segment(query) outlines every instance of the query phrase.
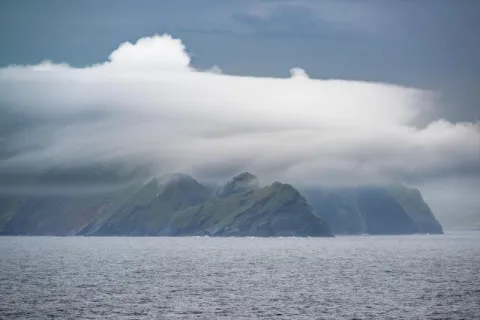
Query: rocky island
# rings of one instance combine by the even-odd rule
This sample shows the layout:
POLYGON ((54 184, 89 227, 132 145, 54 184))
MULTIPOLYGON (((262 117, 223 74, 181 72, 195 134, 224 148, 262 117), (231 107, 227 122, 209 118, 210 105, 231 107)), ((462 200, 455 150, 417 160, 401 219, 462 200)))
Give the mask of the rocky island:
POLYGON ((366 187, 335 189, 322 188, 299 190, 289 184, 278 182, 265 186, 260 186, 258 177, 245 171, 234 177, 220 188, 215 189, 204 185, 187 174, 169 174, 135 183, 114 191, 86 194, 0 196, 0 235, 72 235, 95 236, 192 236, 197 235, 220 236, 296 236, 329 237, 335 234, 390 234, 443 233, 442 228, 417 190, 398 185, 386 187, 366 187))

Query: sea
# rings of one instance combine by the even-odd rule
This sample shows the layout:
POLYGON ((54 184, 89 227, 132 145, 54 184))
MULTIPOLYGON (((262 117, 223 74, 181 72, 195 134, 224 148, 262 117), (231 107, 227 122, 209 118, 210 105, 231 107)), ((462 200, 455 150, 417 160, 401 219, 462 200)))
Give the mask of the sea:
POLYGON ((334 238, 222 238, 197 237, 0 237, 0 319, 267 319, 480 319, 480 232, 455 232, 441 235, 376 236, 338 236, 334 238))

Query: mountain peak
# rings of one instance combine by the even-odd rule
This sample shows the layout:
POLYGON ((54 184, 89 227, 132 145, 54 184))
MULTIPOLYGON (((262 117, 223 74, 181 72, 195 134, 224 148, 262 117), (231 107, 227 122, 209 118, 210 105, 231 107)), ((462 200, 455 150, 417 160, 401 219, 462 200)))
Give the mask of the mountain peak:
POLYGON ((166 183, 177 182, 183 180, 195 180, 194 178, 186 174, 182 173, 168 173, 170 174, 165 174, 158 177, 155 179, 160 183, 166 183))
POLYGON ((296 188, 289 184, 278 182, 274 182, 273 184, 268 187, 277 198, 278 200, 282 202, 286 202, 299 201, 303 203, 307 203, 305 199, 296 188))
POLYGON ((256 184, 258 184, 258 177, 248 172, 244 172, 239 174, 232 179, 232 181, 241 182, 246 182, 251 183, 249 182, 255 181, 256 184))
POLYGON ((244 191, 254 190, 259 188, 259 182, 258 178, 254 175, 248 172, 243 172, 230 180, 224 187, 220 193, 218 197, 224 197, 228 196, 232 194, 246 192, 244 191))

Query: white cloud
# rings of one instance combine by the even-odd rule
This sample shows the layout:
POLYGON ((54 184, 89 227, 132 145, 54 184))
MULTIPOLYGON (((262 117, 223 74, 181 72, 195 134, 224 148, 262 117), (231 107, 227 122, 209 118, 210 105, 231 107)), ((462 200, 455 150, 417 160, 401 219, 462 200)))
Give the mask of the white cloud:
POLYGON ((292 78, 309 78, 309 77, 305 70, 300 68, 294 68, 290 69, 290 74, 292 78))
POLYGON ((217 74, 222 74, 223 72, 223 70, 219 67, 216 65, 213 66, 213 67, 208 70, 209 71, 212 73, 217 74))
POLYGON ((7 170, 64 164, 83 164, 98 161, 126 161, 152 164, 164 172, 181 171, 208 178, 234 174, 246 170, 259 174, 266 181, 275 179, 298 183, 354 184, 383 182, 411 177, 425 178, 453 174, 478 165, 479 153, 478 125, 467 123, 449 123, 441 119, 421 129, 414 127, 415 122, 427 109, 435 107, 435 93, 385 84, 348 81, 311 79, 303 69, 291 69, 291 78, 266 78, 223 75, 218 67, 205 71, 199 71, 190 66, 190 58, 180 40, 165 35, 143 38, 134 44, 124 43, 110 55, 109 61, 85 68, 78 68, 46 62, 36 66, 16 66, 0 69, 0 108, 11 107, 18 113, 50 120, 27 128, 21 133, 7 138, 10 146, 28 143, 23 151, 0 161, 0 168, 7 170))
POLYGON ((190 62, 190 56, 186 53, 184 44, 178 39, 174 39, 167 33, 162 36, 148 37, 139 39, 135 44, 128 42, 121 44, 118 49, 114 50, 109 57, 110 62, 106 64, 113 67, 125 68, 129 68, 138 70, 147 69, 151 71, 157 69, 165 70, 166 69, 188 69, 190 62))

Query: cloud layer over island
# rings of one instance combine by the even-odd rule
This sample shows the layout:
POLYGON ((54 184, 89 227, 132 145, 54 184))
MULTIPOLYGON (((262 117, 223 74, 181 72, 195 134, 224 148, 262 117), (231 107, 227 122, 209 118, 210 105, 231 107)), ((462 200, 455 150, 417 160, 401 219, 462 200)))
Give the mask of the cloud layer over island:
POLYGON ((124 43, 111 53, 107 62, 83 68, 47 62, 31 66, 12 66, 0 69, 0 116, 28 119, 28 125, 13 126, 0 136, 0 143, 5 153, 0 159, 0 172, 19 172, 62 165, 76 166, 100 162, 117 162, 151 166, 159 172, 186 172, 205 179, 223 179, 245 170, 256 173, 265 180, 280 180, 300 184, 356 184, 387 183, 393 181, 427 181, 434 178, 479 174, 479 125, 472 123, 452 123, 439 119, 419 128, 417 121, 434 107, 437 93, 387 84, 350 81, 309 79, 307 71, 293 67, 290 78, 267 78, 227 75, 214 65, 211 70, 195 70, 190 63, 191 59, 182 41, 167 35, 141 38, 135 43, 124 43))

